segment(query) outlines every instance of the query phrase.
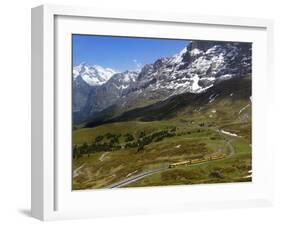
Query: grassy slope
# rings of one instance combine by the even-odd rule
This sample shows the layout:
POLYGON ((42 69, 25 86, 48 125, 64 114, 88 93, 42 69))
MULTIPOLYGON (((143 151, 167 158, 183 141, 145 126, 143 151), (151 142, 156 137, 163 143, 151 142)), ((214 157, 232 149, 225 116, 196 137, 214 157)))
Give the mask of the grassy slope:
MULTIPOLYGON (((91 128, 76 129, 73 133, 73 143, 79 145, 85 142, 90 143, 98 136, 109 132, 115 134, 133 133, 136 138, 143 131, 147 134, 175 126, 177 127, 176 136, 168 138, 158 142, 154 142, 145 146, 144 150, 137 152, 135 148, 130 148, 109 152, 102 159, 101 156, 105 153, 97 153, 82 157, 74 160, 73 169, 83 165, 78 176, 74 178, 73 189, 97 188, 101 188, 123 179, 130 175, 167 164, 208 155, 219 152, 229 152, 229 148, 226 144, 230 141, 235 150, 235 154, 226 159, 219 160, 202 165, 176 168, 157 174, 148 177, 127 186, 151 186, 156 185, 210 183, 242 181, 248 181, 251 179, 246 177, 251 167, 251 138, 250 134, 251 126, 251 107, 245 108, 241 113, 240 111, 250 103, 250 80, 246 79, 240 81, 236 81, 221 91, 222 87, 211 90, 201 98, 194 100, 195 104, 190 105, 189 99, 184 96, 178 101, 167 102, 172 111, 167 111, 166 106, 155 111, 150 110, 150 117, 153 116, 153 121, 148 122, 138 117, 129 117, 130 121, 126 121, 121 117, 119 122, 110 123, 91 128), (217 132, 218 129, 237 134, 242 137, 234 138, 217 132), (215 93, 220 93, 213 101, 210 101, 210 96, 215 93), (161 120, 157 120, 159 115, 161 120)), ((142 112, 145 118, 147 113, 142 112)), ((123 138, 120 143, 124 143, 123 138)))
POLYGON ((160 174, 153 175, 131 184, 126 187, 148 186, 171 185, 197 184, 204 183, 213 183, 234 182, 238 182, 251 181, 251 177, 247 177, 249 174, 249 170, 251 170, 251 151, 246 143, 242 142, 242 145, 236 148, 237 153, 234 156, 224 159, 213 161, 206 164, 190 166, 184 166, 172 169, 169 170, 160 174))

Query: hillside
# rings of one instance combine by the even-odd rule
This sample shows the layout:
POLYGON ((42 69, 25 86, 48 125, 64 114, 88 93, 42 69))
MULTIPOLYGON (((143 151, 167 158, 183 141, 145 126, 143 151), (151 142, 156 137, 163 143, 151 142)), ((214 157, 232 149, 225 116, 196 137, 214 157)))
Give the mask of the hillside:
MULTIPOLYGON (((248 77, 236 77, 229 80, 223 81, 216 84, 205 92, 197 94, 195 93, 186 93, 173 96, 163 101, 141 108, 137 108, 130 111, 125 112, 117 117, 111 118, 114 113, 114 105, 102 112, 98 115, 97 119, 87 123, 85 127, 93 127, 104 124, 108 123, 139 120, 140 121, 146 121, 167 120, 177 116, 181 111, 186 110, 192 112, 194 109, 199 108, 210 107, 215 104, 219 104, 220 102, 224 102, 228 100, 232 107, 235 102, 249 102, 251 95, 251 79, 248 75, 248 77), (217 100, 214 102, 215 98, 217 100)), ((226 106, 222 106, 223 108, 228 107, 226 106)))

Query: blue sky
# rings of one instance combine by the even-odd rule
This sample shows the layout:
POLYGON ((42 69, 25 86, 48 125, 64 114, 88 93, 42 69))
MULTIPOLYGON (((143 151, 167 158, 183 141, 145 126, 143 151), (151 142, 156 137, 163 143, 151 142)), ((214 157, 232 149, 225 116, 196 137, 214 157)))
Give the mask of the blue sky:
POLYGON ((115 37, 107 36, 83 35, 72 35, 73 45, 73 64, 77 65, 81 63, 94 64, 105 67, 109 67, 118 71, 133 70, 138 68, 146 64, 152 63, 160 57, 171 56, 182 50, 189 42, 186 40, 159 39, 143 38, 115 37))

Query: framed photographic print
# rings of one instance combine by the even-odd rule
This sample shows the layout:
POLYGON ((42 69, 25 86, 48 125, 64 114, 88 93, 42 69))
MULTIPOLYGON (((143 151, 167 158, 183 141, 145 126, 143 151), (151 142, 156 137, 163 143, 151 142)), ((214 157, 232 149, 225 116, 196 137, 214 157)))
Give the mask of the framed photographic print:
POLYGON ((272 76, 272 21, 261 19, 187 15, 157 14, 150 12, 129 12, 72 7, 45 5, 32 9, 32 216, 44 220, 182 211, 200 209, 270 205, 272 201, 272 151, 268 143, 266 121, 270 104, 267 100, 272 76))

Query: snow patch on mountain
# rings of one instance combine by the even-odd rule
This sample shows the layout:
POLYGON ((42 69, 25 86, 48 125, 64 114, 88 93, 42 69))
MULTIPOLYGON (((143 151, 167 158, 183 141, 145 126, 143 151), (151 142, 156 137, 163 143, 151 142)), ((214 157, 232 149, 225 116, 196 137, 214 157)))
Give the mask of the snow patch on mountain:
POLYGON ((226 80, 230 79, 235 75, 231 74, 226 74, 221 76, 217 79, 220 80, 226 80))
POLYGON ((231 136, 236 137, 241 137, 237 135, 237 134, 226 131, 222 130, 220 130, 221 133, 231 136))
POLYGON ((190 51, 190 54, 192 57, 197 56, 203 53, 203 51, 201 51, 197 48, 194 48, 194 49, 190 51))
POLYGON ((191 91, 195 92, 201 89, 202 89, 202 87, 198 85, 199 79, 199 77, 196 73, 196 75, 192 77, 192 79, 193 83, 192 81, 191 91))

